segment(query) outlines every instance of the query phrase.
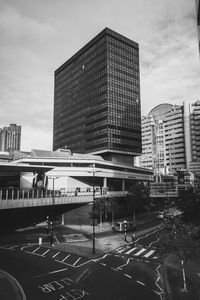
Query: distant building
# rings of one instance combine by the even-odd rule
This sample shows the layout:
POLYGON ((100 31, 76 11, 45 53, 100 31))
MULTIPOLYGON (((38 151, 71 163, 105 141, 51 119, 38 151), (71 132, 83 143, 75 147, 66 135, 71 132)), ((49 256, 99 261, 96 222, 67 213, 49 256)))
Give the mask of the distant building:
POLYGON ((55 72, 54 120, 53 145, 54 150, 61 148, 70 148, 72 152, 81 153, 91 153, 101 155, 106 159, 115 162, 133 162, 133 157, 141 154, 141 119, 140 96, 139 57, 139 47, 137 43, 119 34, 108 28, 107 27, 60 67, 55 72))
POLYGON ((10 161, 10 159, 9 152, 6 152, 0 151, 0 162, 5 162, 10 161))
POLYGON ((8 127, 3 127, 3 129, 0 129, 0 151, 7 152, 8 152, 12 150, 20 150, 21 144, 21 126, 17 126, 16 124, 10 124, 10 126, 8 127))
POLYGON ((177 171, 184 170, 193 171, 194 162, 200 162, 200 100, 193 103, 184 102, 184 105, 172 105, 167 103, 159 105, 152 109, 148 115, 142 118, 142 155, 139 159, 139 166, 142 167, 153 169, 155 176, 166 175, 174 175, 177 171))

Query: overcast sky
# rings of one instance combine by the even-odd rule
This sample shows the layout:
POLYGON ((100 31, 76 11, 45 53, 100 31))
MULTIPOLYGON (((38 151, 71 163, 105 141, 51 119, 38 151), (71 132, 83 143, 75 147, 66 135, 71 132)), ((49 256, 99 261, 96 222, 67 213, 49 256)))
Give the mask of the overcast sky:
POLYGON ((184 100, 195 100, 200 99, 200 70, 195 9, 195 0, 48 0, 0 0, 0 127, 7 126, 12 122, 22 126, 22 150, 30 151, 32 149, 52 149, 53 119, 54 71, 97 34, 106 27, 110 28, 139 43, 140 51, 140 67, 142 114, 146 114, 155 106, 164 102, 179 104, 184 100))

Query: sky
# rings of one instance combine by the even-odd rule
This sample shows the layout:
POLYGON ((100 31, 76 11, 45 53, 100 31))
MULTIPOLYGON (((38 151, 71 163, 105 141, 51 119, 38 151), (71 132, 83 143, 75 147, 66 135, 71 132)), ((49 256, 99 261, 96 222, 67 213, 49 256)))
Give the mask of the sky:
POLYGON ((37 149, 52 150, 53 132, 54 71, 102 30, 107 27, 139 43, 140 57, 141 103, 142 115, 146 115, 155 106, 162 103, 180 104, 184 101, 194 101, 200 98, 200 68, 197 35, 195 0, 82 0, 0 0, 0 127, 9 126, 10 122, 22 126, 22 141, 21 150, 26 151, 37 149))

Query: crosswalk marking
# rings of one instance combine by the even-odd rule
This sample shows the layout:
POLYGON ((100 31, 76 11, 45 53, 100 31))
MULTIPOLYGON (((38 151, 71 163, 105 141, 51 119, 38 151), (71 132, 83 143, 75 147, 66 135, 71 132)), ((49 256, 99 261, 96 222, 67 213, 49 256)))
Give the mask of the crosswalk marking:
POLYGON ((151 250, 145 254, 144 257, 147 258, 153 254, 156 250, 151 250))
POLYGON ((133 255, 138 256, 145 251, 147 250, 144 248, 142 248, 142 249, 133 255))
POLYGON ((80 262, 81 258, 80 256, 73 264, 74 267, 78 262, 79 260, 80 262))
POLYGON ((160 257, 156 256, 155 257, 155 253, 157 249, 155 247, 150 249, 149 247, 147 248, 143 248, 135 247, 127 249, 127 246, 123 248, 119 248, 115 250, 115 251, 121 255, 123 254, 128 255, 139 257, 140 256, 144 258, 145 259, 146 257, 146 259, 151 257, 153 259, 157 259, 160 257))
POLYGON ((64 262, 69 256, 70 258, 70 254, 69 254, 61 261, 64 262))
POLYGON ((117 251, 119 253, 121 253, 126 250, 126 248, 124 249, 123 247, 122 249, 117 251))
POLYGON ((124 253, 126 254, 129 254, 138 248, 136 247, 132 248, 128 251, 124 253))
POLYGON ((54 258, 60 253, 60 252, 61 251, 57 252, 54 256, 51 257, 54 258))
POLYGON ((37 248, 33 251, 31 252, 34 253, 41 248, 39 247, 37 248))
POLYGON ((45 251, 42 255, 43 256, 49 252, 51 250, 49 249, 45 251))

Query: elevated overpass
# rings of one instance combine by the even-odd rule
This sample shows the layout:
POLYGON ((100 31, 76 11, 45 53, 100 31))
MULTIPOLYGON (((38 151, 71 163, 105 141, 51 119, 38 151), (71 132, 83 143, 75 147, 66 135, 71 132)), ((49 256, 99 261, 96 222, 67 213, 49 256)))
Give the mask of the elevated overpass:
POLYGON ((43 221, 47 218, 45 217, 54 215, 54 217, 58 216, 70 211, 81 207, 88 204, 93 204, 93 200, 109 198, 116 197, 125 197, 126 192, 122 191, 110 191, 100 190, 95 192, 93 198, 93 192, 86 192, 68 191, 64 193, 57 191, 47 190, 44 192, 38 189, 0 189, 0 222, 1 228, 18 227, 29 226, 43 221))
MULTIPOLYGON (((50 190, 42 191, 38 189, 0 189, 0 210, 14 209, 21 208, 26 208, 42 206, 52 206, 74 204, 85 204, 93 202, 93 192, 83 192, 71 191, 67 191, 63 193, 59 191, 54 191, 50 190)), ((102 199, 114 197, 123 197, 128 193, 124 191, 113 191, 99 190, 94 192, 94 199, 102 199)))

